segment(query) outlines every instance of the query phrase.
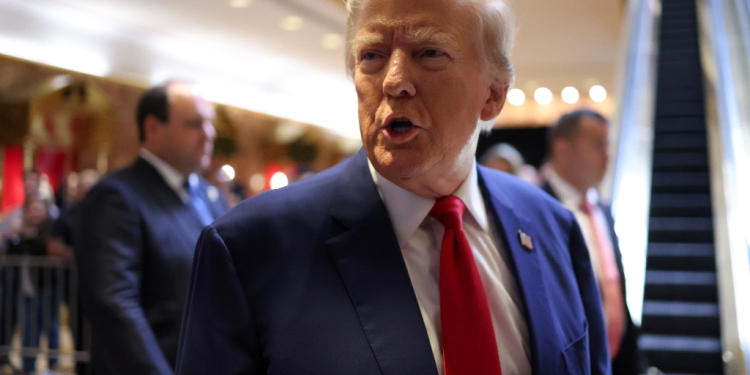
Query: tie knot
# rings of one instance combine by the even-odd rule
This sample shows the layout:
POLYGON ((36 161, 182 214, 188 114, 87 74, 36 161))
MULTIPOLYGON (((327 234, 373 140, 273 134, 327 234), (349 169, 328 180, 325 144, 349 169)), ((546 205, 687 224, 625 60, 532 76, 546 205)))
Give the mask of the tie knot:
POLYGON ((462 229, 462 216, 465 210, 465 206, 460 199, 453 195, 451 195, 438 199, 435 203, 429 214, 439 221, 446 229, 462 229))
POLYGON ((592 204, 584 197, 581 202, 580 205, 580 209, 585 213, 590 215, 592 214, 594 209, 594 205, 592 204))

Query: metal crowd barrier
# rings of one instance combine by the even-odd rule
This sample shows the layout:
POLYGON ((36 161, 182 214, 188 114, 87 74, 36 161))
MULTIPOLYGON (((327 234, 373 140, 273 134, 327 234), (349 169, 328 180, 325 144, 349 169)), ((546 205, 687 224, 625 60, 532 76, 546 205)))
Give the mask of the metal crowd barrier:
POLYGON ((36 362, 39 358, 58 368, 58 371, 70 373, 88 363, 90 350, 90 327, 82 317, 78 295, 78 283, 77 274, 74 264, 53 258, 34 256, 5 256, 0 259, 0 362, 8 366, 15 361, 15 367, 22 367, 23 359, 36 362), (42 337, 46 338, 46 345, 39 345, 45 341, 42 337))

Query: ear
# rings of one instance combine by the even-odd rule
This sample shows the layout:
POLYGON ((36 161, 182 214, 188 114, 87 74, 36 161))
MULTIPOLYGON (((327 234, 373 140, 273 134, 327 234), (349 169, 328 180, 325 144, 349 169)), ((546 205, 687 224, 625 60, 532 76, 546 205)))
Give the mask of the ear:
POLYGON ((161 129, 165 125, 155 116, 150 114, 145 117, 144 122, 144 129, 146 140, 152 139, 159 136, 158 135, 161 129))
POLYGON ((506 83, 495 82, 490 85, 490 92, 482 110, 480 118, 484 121, 494 120, 500 113, 504 105, 509 87, 506 83))

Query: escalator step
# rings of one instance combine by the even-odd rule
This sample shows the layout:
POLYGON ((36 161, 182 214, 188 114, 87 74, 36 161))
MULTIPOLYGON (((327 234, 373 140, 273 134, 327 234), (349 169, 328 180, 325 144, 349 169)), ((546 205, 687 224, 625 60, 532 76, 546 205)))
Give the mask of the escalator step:
POLYGON ((652 162, 654 171, 673 172, 703 172, 707 173, 708 169, 708 160, 706 152, 692 152, 658 152, 654 153, 652 162))
POLYGON ((654 172, 652 178, 652 193, 710 193, 710 185, 709 174, 706 172, 654 172))
POLYGON ((656 335, 645 334, 640 336, 639 345, 646 354, 651 365, 664 370, 692 373, 722 373, 721 344, 719 338, 709 337, 703 337, 656 335))
POLYGON ((689 28, 697 28, 698 24, 697 20, 693 17, 694 18, 680 17, 676 17, 674 18, 666 18, 662 19, 661 24, 661 30, 668 30, 674 28, 686 29, 689 28))
MULTIPOLYGON (((661 76, 657 78, 657 83, 659 90, 664 89, 702 89, 702 82, 692 79, 687 79, 683 76, 661 76)), ((657 106, 657 117, 659 114, 659 106, 657 106)))
MULTIPOLYGON (((705 133, 705 120, 704 116, 677 116, 673 117, 662 117, 655 120, 655 130, 657 133, 666 132, 697 131, 705 133)), ((686 100, 690 99, 699 100, 703 97, 703 93, 698 90, 681 90, 673 89, 675 93, 679 92, 684 94, 683 98, 686 100)))
POLYGON ((706 257, 713 258, 715 253, 713 244, 700 244, 678 243, 648 243, 648 256, 669 257, 706 257))
POLYGON ((650 212, 651 216, 699 216, 710 217, 712 213, 711 198, 709 194, 652 194, 651 199, 650 212))
POLYGON ((684 27, 680 28, 676 27, 675 28, 665 29, 660 30, 660 34, 663 38, 667 39, 682 38, 686 38, 697 37, 697 32, 694 28, 688 27, 684 27))
POLYGON ((711 217, 651 217, 649 221, 649 231, 713 231, 713 221, 711 217))
POLYGON ((644 301, 643 310, 642 329, 651 334, 669 334, 693 336, 711 336, 718 337, 720 334, 719 321, 719 309, 717 303, 682 302, 668 301, 644 301))
POLYGON ((649 221, 649 241, 656 242, 676 242, 699 243, 709 243, 713 242, 713 221, 711 217, 704 218, 702 217, 651 217, 649 221))
POLYGON ((714 256, 714 249, 713 244, 679 243, 649 243, 648 247, 647 268, 650 270, 715 272, 716 268, 714 256))
POLYGON ((660 51, 660 55, 658 59, 659 65, 666 62, 679 61, 690 61, 694 60, 697 56, 697 50, 674 50, 672 51, 660 51))
MULTIPOLYGON (((657 106, 656 113, 657 116, 671 116, 678 115, 683 116, 690 115, 695 116, 704 114, 704 105, 702 101, 696 101, 694 102, 664 102, 657 106)), ((675 81, 680 81, 679 79, 675 78, 675 81)))
POLYGON ((674 301, 707 302, 717 302, 716 277, 716 272, 676 271, 656 271, 648 270, 646 273, 645 300, 674 301))
POLYGON ((694 51, 698 50, 698 41, 697 36, 693 38, 677 38, 670 40, 662 40, 660 43, 660 47, 662 51, 694 51))
POLYGON ((657 151, 692 150, 705 150, 707 145, 706 137, 705 133, 689 133, 685 134, 656 134, 654 140, 654 150, 657 151))

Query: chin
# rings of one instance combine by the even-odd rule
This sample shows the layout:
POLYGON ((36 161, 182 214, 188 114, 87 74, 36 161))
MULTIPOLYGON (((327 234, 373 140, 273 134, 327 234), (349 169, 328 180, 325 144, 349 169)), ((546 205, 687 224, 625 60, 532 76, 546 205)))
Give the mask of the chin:
POLYGON ((390 179, 408 179, 420 175, 426 168, 427 162, 420 152, 409 149, 398 149, 394 150, 384 150, 379 152, 375 151, 375 158, 373 164, 381 175, 390 179))

